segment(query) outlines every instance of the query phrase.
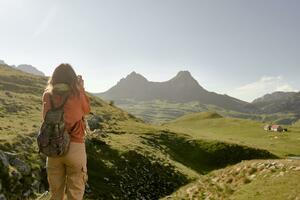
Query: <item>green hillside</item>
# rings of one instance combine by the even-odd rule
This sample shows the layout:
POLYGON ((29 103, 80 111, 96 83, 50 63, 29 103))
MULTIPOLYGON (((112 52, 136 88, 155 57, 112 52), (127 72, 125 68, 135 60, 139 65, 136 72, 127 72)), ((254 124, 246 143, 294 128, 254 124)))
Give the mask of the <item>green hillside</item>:
POLYGON ((221 199, 244 200, 272 200, 295 199, 300 199, 300 185, 298 181, 300 178, 300 161, 282 160, 256 160, 254 161, 249 161, 245 162, 219 170, 214 171, 206 175, 201 177, 196 181, 182 188, 170 196, 163 199, 172 199, 176 200, 187 199, 208 199, 221 199))
POLYGON ((224 109, 219 107, 207 104, 202 104, 196 101, 190 102, 174 102, 158 100, 148 101, 138 101, 130 99, 124 100, 116 100, 115 104, 124 110, 144 120, 145 122, 153 124, 159 124, 171 121, 190 113, 207 112, 212 112, 214 111, 219 113, 223 116, 244 119, 249 119, 262 122, 285 124, 291 124, 298 120, 299 116, 292 112, 282 112, 270 114, 243 113, 224 109))
MULTIPOLYGON (((88 172, 89 178, 85 199, 158 199, 171 194, 181 187, 197 179, 202 175, 214 170, 249 159, 258 159, 277 158, 267 151, 238 144, 208 140, 190 135, 176 132, 167 127, 149 125, 118 108, 94 96, 90 96, 93 115, 87 117, 91 129, 86 138, 86 144, 88 156, 88 172)), ((1 65, 0 70, 1 77, 0 82, 0 109, 1 113, 0 136, 0 195, 4 195, 8 200, 25 199, 33 199, 48 189, 45 170, 45 157, 39 155, 35 139, 41 120, 41 96, 47 81, 46 78, 38 77, 18 71, 7 66, 1 65)), ((202 120, 209 120, 215 114, 202 117, 202 120)))
POLYGON ((196 139, 218 140, 231 143, 235 143, 268 150, 277 155, 281 156, 296 155, 300 155, 300 129, 295 126, 287 126, 289 131, 284 133, 270 132, 265 131, 263 128, 265 124, 255 121, 231 118, 222 118, 216 113, 198 113, 185 116, 164 125, 164 126, 172 131, 184 133, 189 135, 196 139))

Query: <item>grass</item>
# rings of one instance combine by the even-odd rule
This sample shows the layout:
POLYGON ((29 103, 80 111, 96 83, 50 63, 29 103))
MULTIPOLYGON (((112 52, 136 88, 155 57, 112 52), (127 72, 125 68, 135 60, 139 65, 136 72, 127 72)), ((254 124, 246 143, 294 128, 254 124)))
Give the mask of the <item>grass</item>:
POLYGON ((35 76, 21 72, 21 71, 11 68, 7 66, 0 66, 0 117, 1 121, 0 128, 0 143, 7 142, 14 142, 15 138, 19 135, 29 134, 37 130, 41 122, 41 95, 46 84, 47 80, 46 78, 35 76))
POLYGON ((293 171, 286 173, 282 176, 278 174, 275 176, 271 176, 261 177, 257 180, 250 184, 246 185, 238 191, 233 195, 232 194, 231 199, 238 200, 246 199, 253 200, 262 199, 269 200, 267 199, 274 200, 291 199, 295 199, 299 198, 300 190, 299 184, 298 180, 300 180, 300 173, 296 171, 293 171))
MULTIPOLYGON (((236 142, 241 145, 232 144, 232 140, 216 141, 217 135, 212 138, 189 133, 184 133, 184 126, 180 128, 172 125, 182 123, 179 121, 162 126, 145 124, 139 119, 115 106, 95 97, 90 95, 92 110, 95 116, 88 116, 88 121, 96 117, 100 118, 99 129, 88 133, 86 141, 88 155, 89 191, 86 196, 87 199, 157 199, 170 194, 182 186, 213 170, 248 159, 261 158, 275 158, 269 152, 245 146, 242 142, 236 142)), ((17 155, 19 159, 26 163, 30 164, 32 170, 36 175, 25 176, 18 180, 10 179, 1 192, 7 195, 7 199, 18 199, 30 186, 36 179, 46 187, 46 175, 42 173, 46 158, 38 154, 35 138, 41 121, 41 95, 48 79, 24 73, 6 66, 0 66, 0 149, 17 155), (11 191, 14 186, 17 186, 15 190, 11 191)), ((218 120, 225 120, 214 114, 202 115, 201 121, 218 120)), ((223 124, 220 128, 237 126, 228 119, 228 124, 223 124)), ((183 124, 189 123, 190 119, 186 119, 183 124)), ((216 121, 215 130, 219 126, 216 121)), ((230 130, 224 133, 230 135, 230 130)), ((197 119, 194 124, 198 123, 197 119)))
POLYGON ((168 123, 164 124, 164 127, 174 132, 178 132, 190 135, 195 139, 217 140, 225 142, 239 144, 267 150, 279 156, 300 155, 300 129, 296 126, 288 126, 289 132, 280 133, 274 132, 268 132, 263 130, 264 125, 263 123, 250 120, 237 119, 233 118, 207 117, 209 115, 215 115, 206 113, 198 114, 197 113, 188 115, 168 123))
POLYGON ((218 170, 212 172, 206 175, 202 176, 196 181, 183 187, 165 199, 208 199, 225 199, 240 200, 251 199, 255 200, 292 199, 298 199, 299 197, 300 186, 298 182, 300 175, 299 171, 300 161, 282 160, 254 160, 252 161, 247 161, 218 170))

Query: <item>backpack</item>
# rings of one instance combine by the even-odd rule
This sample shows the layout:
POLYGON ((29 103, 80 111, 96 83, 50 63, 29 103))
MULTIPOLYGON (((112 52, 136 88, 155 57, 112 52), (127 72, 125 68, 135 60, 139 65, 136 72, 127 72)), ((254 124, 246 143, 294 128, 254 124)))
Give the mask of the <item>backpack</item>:
POLYGON ((54 106, 53 99, 52 95, 50 93, 50 98, 51 106, 50 110, 47 112, 43 123, 40 129, 37 137, 37 141, 39 149, 39 151, 49 157, 57 157, 62 156, 66 154, 69 148, 70 140, 70 135, 66 129, 65 127, 64 116, 64 106, 66 102, 68 99, 68 95, 64 97, 63 102, 60 106, 55 108, 54 106))

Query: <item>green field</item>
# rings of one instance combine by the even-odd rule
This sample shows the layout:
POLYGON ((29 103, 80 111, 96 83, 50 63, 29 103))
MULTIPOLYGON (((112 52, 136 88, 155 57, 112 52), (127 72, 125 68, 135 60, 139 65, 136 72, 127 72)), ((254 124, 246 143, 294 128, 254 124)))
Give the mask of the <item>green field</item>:
POLYGON ((281 133, 265 131, 263 128, 265 124, 259 122, 248 120, 232 118, 225 118, 215 113, 197 113, 193 114, 190 114, 168 123, 164 124, 163 126, 173 131, 190 135, 191 136, 196 139, 218 140, 231 143, 235 143, 268 150, 273 153, 279 156, 284 157, 292 155, 300 156, 300 128, 297 126, 285 126, 288 128, 288 132, 281 133))

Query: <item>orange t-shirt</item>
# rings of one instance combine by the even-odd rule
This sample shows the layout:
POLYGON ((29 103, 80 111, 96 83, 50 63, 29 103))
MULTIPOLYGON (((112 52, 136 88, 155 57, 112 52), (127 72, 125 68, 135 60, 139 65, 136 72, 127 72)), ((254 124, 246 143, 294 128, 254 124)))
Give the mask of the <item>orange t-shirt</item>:
MULTIPOLYGON (((66 126, 67 131, 71 134, 71 141, 73 142, 80 143, 84 143, 85 127, 85 123, 83 120, 84 115, 88 114, 90 111, 90 107, 89 100, 83 88, 82 90, 81 88, 79 96, 74 95, 70 95, 67 100, 64 107, 64 118, 66 126)), ((45 92, 43 95, 43 119, 44 119, 47 112, 51 109, 51 105, 49 93, 45 92)), ((56 107, 60 106, 63 102, 63 97, 58 95, 53 94, 53 102, 55 107, 56 107)))

